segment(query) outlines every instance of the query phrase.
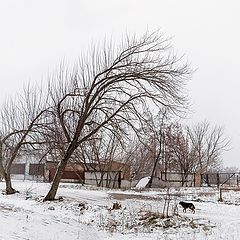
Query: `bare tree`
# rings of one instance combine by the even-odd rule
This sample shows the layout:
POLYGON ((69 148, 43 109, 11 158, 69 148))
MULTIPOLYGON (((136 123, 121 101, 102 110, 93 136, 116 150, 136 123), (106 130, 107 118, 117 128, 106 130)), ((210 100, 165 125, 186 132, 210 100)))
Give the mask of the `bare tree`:
POLYGON ((64 151, 64 156, 60 159, 56 174, 45 200, 52 200, 55 198, 59 183, 65 167, 75 150, 82 144, 92 138, 101 129, 107 129, 118 138, 119 132, 127 134, 124 130, 126 126, 131 127, 136 133, 138 128, 145 119, 144 112, 144 107, 152 103, 156 108, 167 106, 174 112, 178 112, 186 103, 186 96, 184 90, 184 83, 190 72, 187 64, 181 65, 178 58, 169 52, 170 48, 169 41, 165 39, 162 35, 157 32, 151 34, 147 33, 138 39, 134 37, 132 38, 127 37, 119 47, 105 44, 102 49, 94 48, 87 56, 80 59, 79 65, 70 71, 62 68, 57 81, 51 83, 49 87, 51 93, 53 108, 53 114, 57 119, 60 130, 64 137, 65 146, 64 151))
POLYGON ((17 191, 12 187, 11 178, 11 168, 13 163, 20 155, 27 145, 31 145, 33 147, 36 143, 41 144, 38 140, 38 134, 37 134, 44 125, 42 115, 46 110, 45 105, 47 101, 43 98, 43 94, 42 89, 38 88, 31 88, 29 85, 24 91, 22 95, 17 95, 15 99, 9 99, 3 106, 0 113, 1 130, 0 135, 0 172, 6 183, 6 194, 12 194, 17 191), (33 138, 35 139, 33 142, 33 138))
POLYGON ((216 167, 220 162, 220 157, 222 152, 227 150, 229 146, 229 141, 224 135, 223 128, 215 126, 216 127, 211 128, 209 123, 205 122, 196 125, 192 127, 185 127, 180 124, 169 124, 169 125, 165 134, 165 144, 166 148, 165 153, 165 159, 168 164, 171 164, 171 169, 182 173, 182 183, 186 182, 188 175, 193 172, 204 172, 208 171, 212 168, 216 167))
MULTIPOLYGON (((160 160, 160 155, 162 155, 163 145, 163 119, 166 114, 162 112, 157 114, 157 116, 153 116, 153 114, 149 109, 145 109, 145 122, 143 122, 141 128, 139 128, 138 133, 133 138, 126 149, 125 155, 123 157, 131 166, 134 174, 134 178, 138 179, 147 176, 151 175, 153 179, 157 165, 160 160)), ((151 179, 150 181, 150 188, 151 186, 151 179)))
POLYGON ((124 158, 124 162, 128 163, 131 167, 132 179, 139 179, 146 176, 150 176, 149 175, 152 169, 154 160, 154 152, 153 147, 145 138, 145 141, 136 137, 134 137, 127 147, 125 153, 122 157, 123 160, 124 158))
POLYGON ((170 128, 168 130, 166 135, 167 141, 166 139, 168 151, 166 154, 170 154, 171 158, 174 163, 174 167, 175 171, 177 171, 181 173, 182 179, 182 186, 186 182, 189 174, 193 172, 196 166, 196 159, 194 155, 193 156, 192 146, 188 138, 187 132, 183 130, 186 130, 179 124, 172 124, 170 128))
POLYGON ((153 141, 152 147, 153 147, 154 156, 152 169, 151 173, 151 177, 149 183, 149 187, 151 188, 154 176, 158 165, 159 165, 160 161, 163 162, 164 162, 165 139, 165 134, 167 123, 167 121, 169 121, 168 115, 167 114, 168 110, 165 106, 165 108, 162 108, 160 112, 157 115, 155 119, 152 119, 151 127, 151 131, 153 135, 152 137, 153 141))
POLYGON ((104 186, 108 187, 112 183, 111 180, 115 185, 115 181, 119 186, 118 180, 121 181, 121 180, 117 178, 122 176, 118 176, 121 171, 124 173, 125 169, 124 159, 122 156, 124 149, 124 143, 127 142, 121 139, 122 143, 112 133, 105 129, 101 129, 97 134, 96 133, 94 138, 81 144, 79 148, 75 151, 74 155, 84 166, 87 171, 91 171, 95 176, 97 186, 103 186, 103 178, 107 176, 108 180, 104 186), (78 153, 78 156, 75 154, 78 153), (115 170, 115 174, 113 173, 115 170))
POLYGON ((194 153, 196 160, 197 166, 196 170, 203 172, 209 171, 211 167, 219 163, 222 152, 229 150, 230 142, 224 135, 224 129, 221 127, 215 125, 212 129, 208 122, 205 121, 196 125, 191 128, 189 127, 187 128, 189 139, 191 143, 194 153))
POLYGON ((205 172, 215 168, 221 163, 220 158, 222 152, 228 150, 229 146, 229 140, 224 135, 223 128, 215 126, 211 128, 210 124, 206 122, 200 123, 192 127, 182 125, 178 123, 171 123, 169 119, 163 113, 157 118, 148 118, 148 122, 144 125, 145 131, 144 139, 137 139, 137 141, 133 142, 128 151, 128 157, 132 167, 137 176, 154 176, 156 168, 157 169, 167 173, 167 171, 173 172, 173 171, 181 173, 182 179, 182 185, 187 181, 189 174, 200 171, 201 172, 205 172))

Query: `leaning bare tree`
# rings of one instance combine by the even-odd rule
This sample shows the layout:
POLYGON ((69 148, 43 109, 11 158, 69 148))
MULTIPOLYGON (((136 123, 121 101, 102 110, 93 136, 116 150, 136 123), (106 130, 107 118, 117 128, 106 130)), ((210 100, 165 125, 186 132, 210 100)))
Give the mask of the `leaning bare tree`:
POLYGON ((178 111, 186 102, 186 96, 184 91, 184 83, 190 72, 189 68, 187 64, 180 64, 180 60, 176 56, 171 53, 171 49, 168 41, 160 33, 156 32, 151 34, 147 33, 138 39, 126 37, 120 46, 114 48, 113 44, 106 44, 100 49, 95 48, 89 52, 87 56, 81 58, 78 65, 72 70, 67 70, 62 68, 57 80, 52 82, 49 87, 51 93, 53 109, 53 114, 57 119, 59 128, 64 138, 65 143, 63 156, 59 162, 56 173, 49 191, 44 200, 52 200, 55 198, 61 177, 66 166, 69 160, 77 148, 86 141, 89 141, 101 129, 107 129, 118 138, 120 132, 126 134, 130 132, 125 132, 126 126, 131 127, 133 132, 137 132, 138 128, 145 119, 144 112, 145 105, 151 105, 156 108, 160 108, 164 105, 168 106, 172 111, 178 111))
POLYGON ((5 181, 6 185, 6 194, 12 194, 17 191, 12 187, 11 176, 11 171, 12 165, 16 159, 20 156, 24 149, 28 146, 32 146, 40 143, 38 138, 38 134, 41 128, 45 126, 45 121, 43 115, 46 110, 46 98, 43 97, 43 93, 41 88, 35 88, 28 86, 22 94, 17 95, 14 99, 10 99, 3 104, 0 113, 0 123, 1 121, 0 130, 0 172, 5 181))

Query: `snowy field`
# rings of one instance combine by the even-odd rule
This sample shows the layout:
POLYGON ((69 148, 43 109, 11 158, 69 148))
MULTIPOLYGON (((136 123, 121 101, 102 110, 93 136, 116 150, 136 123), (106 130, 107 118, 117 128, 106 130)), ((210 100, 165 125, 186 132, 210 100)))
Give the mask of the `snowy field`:
MULTIPOLYGON (((47 240, 70 240, 81 239, 87 240, 110 239, 122 240, 137 239, 149 240, 152 239, 176 240, 195 239, 203 240, 208 239, 240 239, 240 192, 229 191, 223 193, 223 202, 218 202, 219 194, 217 188, 190 188, 170 189, 170 195, 166 195, 166 189, 146 191, 136 190, 127 191, 98 189, 74 184, 62 184, 59 189, 58 196, 61 199, 51 202, 43 202, 42 200, 50 186, 48 183, 37 183, 16 181, 12 184, 21 193, 9 196, 0 194, 0 240, 4 239, 47 240), (196 210, 195 214, 188 210, 185 214, 177 203, 182 200, 194 203, 196 210), (165 203, 165 211, 170 196, 169 212, 169 216, 174 210, 177 214, 173 217, 163 218, 163 209, 165 203)), ((0 188, 4 190, 4 183, 0 182, 0 188)))

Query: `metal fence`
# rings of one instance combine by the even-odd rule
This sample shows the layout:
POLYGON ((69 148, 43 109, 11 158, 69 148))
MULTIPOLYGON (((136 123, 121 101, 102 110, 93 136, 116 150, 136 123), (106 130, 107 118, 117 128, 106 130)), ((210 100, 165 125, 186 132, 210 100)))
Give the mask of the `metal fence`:
POLYGON ((239 173, 203 173, 205 174, 201 174, 201 178, 202 186, 239 186, 239 173))
POLYGON ((177 172, 161 172, 161 175, 160 180, 163 182, 168 184, 168 186, 192 186, 196 187, 207 186, 211 187, 212 186, 239 186, 239 179, 240 174, 238 173, 223 173, 219 172, 215 173, 205 173, 201 174, 193 173, 186 174, 177 172))

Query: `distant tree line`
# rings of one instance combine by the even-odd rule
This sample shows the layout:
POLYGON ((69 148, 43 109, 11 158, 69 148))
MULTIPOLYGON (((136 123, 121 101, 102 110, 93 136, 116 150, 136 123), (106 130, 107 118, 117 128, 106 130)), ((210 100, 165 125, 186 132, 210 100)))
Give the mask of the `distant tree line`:
POLYGON ((160 172, 174 172, 181 173, 186 180, 190 173, 203 173, 223 170, 221 158, 221 154, 225 151, 229 150, 230 144, 229 139, 224 136, 224 128, 216 126, 211 127, 209 123, 205 121, 192 126, 187 126, 175 121, 172 122, 167 119, 163 123, 159 114, 156 119, 158 124, 160 123, 159 128, 153 122, 150 126, 155 126, 155 130, 148 130, 144 140, 140 140, 136 138, 128 152, 128 162, 132 162, 131 166, 132 166, 135 178, 139 178, 145 176, 158 176, 160 172))

